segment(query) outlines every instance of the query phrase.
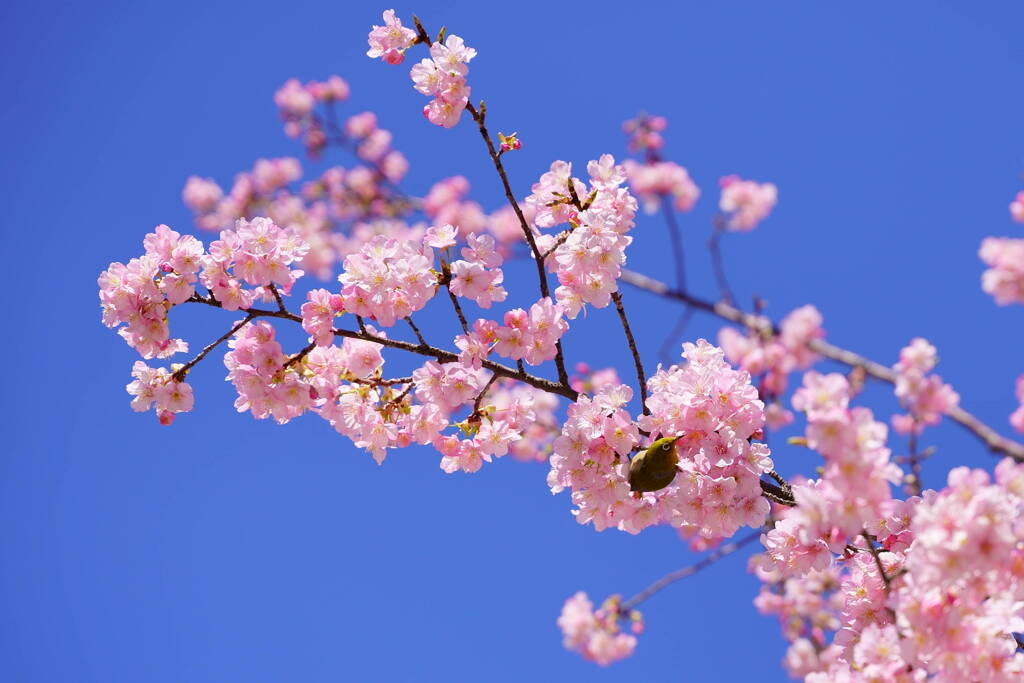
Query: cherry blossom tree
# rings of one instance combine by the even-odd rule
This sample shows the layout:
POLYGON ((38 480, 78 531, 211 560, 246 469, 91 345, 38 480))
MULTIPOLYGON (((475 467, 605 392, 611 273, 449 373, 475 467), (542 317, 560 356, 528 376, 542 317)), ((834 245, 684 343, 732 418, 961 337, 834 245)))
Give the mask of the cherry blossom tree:
MULTIPOLYGON (((144 237, 141 256, 110 265, 98 279, 103 322, 139 353, 127 388, 134 411, 154 410, 161 426, 196 407, 189 371, 220 348, 238 411, 283 424, 305 413, 316 414, 382 465, 391 449, 431 445, 445 474, 472 473, 504 456, 548 463, 550 492, 563 493, 579 524, 637 534, 654 525, 669 525, 705 559, 671 573, 628 599, 613 594, 597 608, 584 591, 568 597, 557 620, 566 647, 603 666, 632 654, 645 625, 638 606, 666 587, 755 542, 762 546, 748 567, 763 584, 753 603, 761 613, 775 616, 790 645, 782 661, 790 675, 810 681, 1022 680, 1024 665, 1024 446, 966 411, 957 392, 936 373, 938 350, 924 338, 911 339, 888 366, 826 341, 823 316, 810 304, 773 322, 756 303, 745 309, 731 290, 723 253, 725 235, 756 230, 780 199, 775 184, 730 175, 721 179, 708 249, 718 293, 705 298, 687 277, 687 255, 675 214, 690 211, 704 194, 684 167, 662 156, 667 120, 643 114, 623 125, 632 159, 603 154, 580 169, 558 158, 527 192, 511 185, 504 166, 529 138, 489 129, 485 100, 472 100, 470 65, 478 53, 455 34, 429 32, 415 16, 406 24, 390 9, 369 33, 367 56, 393 66, 419 56, 409 71, 414 89, 428 98, 422 114, 434 126, 475 126, 508 204, 488 214, 470 198, 465 177, 440 178, 424 197, 411 196, 401 186, 409 165, 373 112, 341 114, 351 91, 341 76, 305 83, 290 79, 273 95, 286 131, 313 159, 342 149, 359 160, 352 168, 336 166, 306 181, 295 158, 261 159, 226 191, 214 180, 193 175, 182 193, 208 243, 160 224, 144 237), (958 466, 939 488, 924 488, 922 435, 946 418, 957 423, 1000 459, 993 473, 958 466), (614 315, 634 363, 624 379, 589 348, 585 357, 568 354, 562 343, 583 315, 614 315), (640 357, 623 294, 632 287, 676 303, 680 310, 657 359, 640 357), (663 213, 676 281, 666 284, 626 267, 639 213, 663 213), (822 457, 818 470, 785 480, 775 469, 768 435, 799 419, 805 431, 788 442, 822 457), (225 332, 190 356, 190 343, 172 335, 169 320, 199 306, 228 312, 225 332), (868 380, 890 384, 902 411, 885 419, 866 405, 859 394, 868 380), (699 312, 724 322, 715 342, 685 338, 688 321, 699 312), (451 336, 429 340, 414 318, 449 321, 451 336), (278 338, 278 326, 301 326, 309 343, 288 349, 278 338), (507 282, 503 266, 512 261, 533 262, 531 278, 507 282), (412 374, 398 376, 385 369, 395 354, 418 359, 412 374), (889 428, 908 443, 906 456, 893 455, 889 428), (529 292, 529 306, 508 308, 509 293, 529 292), (823 374, 823 360, 845 369, 823 374)), ((982 288, 1000 305, 1024 304, 1024 239, 989 237, 980 246, 982 288)), ((1023 375, 1014 384, 1020 407, 1008 418, 1013 430, 1024 432, 1023 375)), ((1010 204, 1011 219, 1024 223, 1023 191, 1010 204)))

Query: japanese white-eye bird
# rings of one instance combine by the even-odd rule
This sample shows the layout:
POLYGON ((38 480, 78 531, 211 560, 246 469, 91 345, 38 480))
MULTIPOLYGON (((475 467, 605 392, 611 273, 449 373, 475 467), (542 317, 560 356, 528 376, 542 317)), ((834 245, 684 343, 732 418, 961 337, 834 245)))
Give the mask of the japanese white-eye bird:
POLYGON ((630 463, 628 479, 632 491, 637 493, 657 491, 670 485, 678 472, 678 456, 676 452, 676 443, 683 435, 672 437, 664 437, 655 441, 644 451, 635 456, 630 463))

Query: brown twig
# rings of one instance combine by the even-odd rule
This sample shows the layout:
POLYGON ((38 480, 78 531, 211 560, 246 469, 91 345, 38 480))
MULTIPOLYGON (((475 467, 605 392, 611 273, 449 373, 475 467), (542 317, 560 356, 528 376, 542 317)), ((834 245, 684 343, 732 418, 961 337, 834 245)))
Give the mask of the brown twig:
POLYGON ((410 316, 406 316, 405 320, 410 327, 413 331, 421 347, 425 347, 428 346, 423 336, 418 328, 415 324, 410 316))
MULTIPOLYGON (((223 335, 202 349, 199 354, 172 374, 172 378, 177 382, 182 382, 190 370, 215 348, 232 336, 252 320, 256 316, 250 312, 244 319, 236 324, 223 335)), ((192 300, 199 295, 194 295, 192 300)))
POLYGON ((646 378, 639 352, 637 348, 635 340, 630 328, 626 314, 622 302, 622 296, 620 291, 614 291, 611 295, 615 303, 617 311, 631 351, 636 371, 639 388, 642 404, 643 414, 650 414, 647 404, 647 395, 646 378))
POLYGON ((669 573, 656 581, 646 588, 622 603, 619 607, 620 613, 627 613, 652 596, 673 583, 684 578, 691 576, 712 565, 721 559, 730 555, 759 538, 762 532, 759 530, 737 540, 723 545, 713 551, 701 560, 694 564, 669 573))
POLYGON ((720 241, 723 231, 721 216, 716 216, 712 233, 708 243, 714 274, 720 290, 721 297, 729 304, 733 304, 735 300, 726 277, 720 246, 720 241))
MULTIPOLYGON (((500 156, 497 152, 485 124, 486 108, 482 101, 479 111, 474 107, 472 103, 468 101, 466 108, 478 125, 479 131, 486 145, 493 164, 501 180, 506 198, 517 217, 526 240, 536 263, 541 297, 550 298, 550 292, 543 259, 536 242, 535 238, 527 220, 513 193, 500 156)), ((565 366, 562 345, 560 339, 556 344, 556 351, 555 362, 559 380, 564 386, 568 387, 568 376, 565 366)))
MULTIPOLYGON (((373 342, 381 345, 432 358, 442 363, 458 362, 459 354, 428 345, 424 346, 404 341, 377 336, 361 331, 333 329, 334 336, 373 342)), ((482 366, 498 375, 517 380, 547 392, 565 397, 573 401, 578 398, 578 393, 567 384, 556 382, 530 374, 519 363, 519 370, 490 360, 482 360, 482 366)), ((247 321, 259 317, 269 317, 289 320, 293 322, 302 323, 302 317, 287 310, 282 311, 262 309, 249 309, 247 321)), ((195 294, 188 302, 199 303, 222 309, 221 303, 195 294)), ((226 340, 230 333, 221 338, 226 340)))

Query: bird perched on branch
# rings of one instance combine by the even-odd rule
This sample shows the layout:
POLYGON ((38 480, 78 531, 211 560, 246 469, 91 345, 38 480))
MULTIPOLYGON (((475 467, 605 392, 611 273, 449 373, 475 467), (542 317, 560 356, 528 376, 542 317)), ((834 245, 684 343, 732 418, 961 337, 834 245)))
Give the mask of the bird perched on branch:
POLYGON ((635 456, 630 463, 628 479, 631 489, 637 498, 643 492, 657 491, 670 485, 678 472, 678 456, 676 452, 676 443, 683 435, 672 437, 664 437, 655 441, 644 451, 635 456))

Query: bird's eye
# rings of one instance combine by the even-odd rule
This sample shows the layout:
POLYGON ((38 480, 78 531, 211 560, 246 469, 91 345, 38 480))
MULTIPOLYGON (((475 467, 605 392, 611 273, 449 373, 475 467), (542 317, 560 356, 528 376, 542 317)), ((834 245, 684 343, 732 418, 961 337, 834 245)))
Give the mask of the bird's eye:
POLYGON ((662 448, 664 451, 668 451, 672 448, 672 444, 671 443, 667 443, 663 445, 662 448))

